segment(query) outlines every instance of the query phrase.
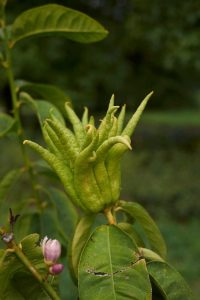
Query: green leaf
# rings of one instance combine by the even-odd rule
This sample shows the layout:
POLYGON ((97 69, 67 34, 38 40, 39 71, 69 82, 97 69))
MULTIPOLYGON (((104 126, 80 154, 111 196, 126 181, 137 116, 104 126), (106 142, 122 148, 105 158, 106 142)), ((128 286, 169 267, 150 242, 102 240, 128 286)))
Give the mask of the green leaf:
POLYGON ((18 274, 14 275, 12 281, 13 293, 9 296, 8 300, 14 299, 15 300, 16 290, 19 294, 20 292, 20 297, 22 296, 24 298, 20 298, 19 299, 38 300, 49 300, 51 299, 41 288, 38 282, 29 274, 25 272, 21 272, 18 274))
POLYGON ((9 191, 12 187, 17 181, 22 173, 22 169, 15 169, 10 171, 1 179, 0 184, 0 204, 1 202, 1 201, 5 200, 5 198, 9 191))
POLYGON ((72 277, 70 273, 70 268, 67 261, 65 255, 62 259, 61 257, 61 263, 64 264, 64 269, 60 275, 59 273, 59 290, 60 296, 62 300, 74 300, 78 299, 78 291, 77 287, 73 281, 72 277))
POLYGON ((47 84, 33 83, 21 80, 17 80, 16 83, 20 90, 29 93, 33 98, 46 100, 54 105, 62 112, 64 112, 64 103, 67 102, 71 102, 71 101, 70 97, 66 95, 64 91, 57 87, 53 85, 47 84))
POLYGON ((119 204, 126 213, 135 218, 135 219, 140 225, 143 229, 149 242, 152 249, 156 252, 162 257, 165 258, 166 256, 166 245, 164 240, 159 229, 156 224, 146 210, 139 204, 135 202, 130 202, 120 201, 120 204, 119 204))
POLYGON ((47 193, 48 197, 46 200, 46 205, 44 210, 40 216, 41 230, 41 234, 44 236, 48 235, 47 236, 56 238, 61 241, 64 246, 69 242, 74 231, 78 220, 78 214, 75 208, 71 202, 67 197, 65 193, 55 188, 48 188, 48 190, 42 189, 47 193))
POLYGON ((151 262, 147 264, 147 266, 148 270, 151 277, 155 284, 161 292, 163 295, 164 299, 169 300, 194 300, 194 296, 193 296, 192 292, 187 284, 180 274, 174 269, 171 266, 164 262, 151 262))
POLYGON ((141 256, 145 258, 145 260, 150 261, 159 261, 164 262, 164 261, 158 254, 153 251, 149 249, 140 247, 139 250, 139 251, 141 255, 141 256))
POLYGON ((78 266, 81 254, 82 251, 85 245, 88 240, 91 233, 91 228, 93 224, 94 220, 94 215, 87 215, 83 217, 82 217, 76 227, 71 245, 71 247, 69 255, 69 259, 73 275, 74 275, 76 279, 78 276, 78 266))
POLYGON ((45 120, 52 117, 52 115, 56 117, 62 124, 65 124, 64 118, 63 117, 59 110, 52 104, 47 101, 41 100, 36 99, 38 100, 33 99, 30 95, 24 92, 21 92, 20 95, 20 100, 28 104, 36 113, 41 126, 42 127, 45 120))
POLYGON ((22 239, 20 243, 23 250, 23 252, 28 258, 30 260, 37 266, 42 268, 43 270, 45 267, 43 261, 43 256, 41 248, 39 245, 40 237, 37 233, 33 233, 35 234, 31 234, 22 239))
POLYGON ((132 239, 137 245, 138 246, 144 246, 144 243, 139 235, 133 227, 132 224, 127 223, 123 222, 119 223, 116 225, 122 230, 129 235, 130 239, 131 237, 132 239))
MULTIPOLYGON (((13 299, 22 300, 27 299, 34 300, 38 300, 42 299, 45 300, 50 299, 43 290, 40 285, 32 275, 26 268, 13 252, 4 251, 4 253, 0 255, 1 256, 0 263, 0 299, 9 300, 13 299)), ((21 242, 21 247, 25 255, 32 263, 38 271, 42 274, 46 274, 46 269, 43 258, 41 247, 38 246, 39 236, 38 234, 32 234, 24 238, 21 242)))
POLYGON ((72 9, 67 8, 63 6, 55 4, 49 4, 42 6, 31 9, 24 12, 19 16, 16 19, 13 24, 12 38, 11 42, 11 46, 15 45, 15 43, 23 39, 40 36, 55 35, 59 35, 77 42, 86 43, 94 42, 98 41, 102 39, 106 36, 108 32, 98 22, 86 15, 82 13, 72 9))
POLYGON ((151 299, 151 286, 145 262, 143 259, 138 259, 138 254, 132 239, 117 227, 112 225, 104 225, 97 228, 88 241, 82 253, 79 265, 79 294, 80 300, 108 300, 112 299, 119 300, 126 300, 131 299, 138 300, 151 299))
POLYGON ((9 133, 14 130, 15 121, 12 117, 7 114, 4 113, 0 113, 0 138, 3 137, 9 133))
POLYGON ((53 201, 56 207, 58 217, 60 225, 63 229, 65 231, 66 235, 69 239, 71 238, 77 224, 79 217, 79 216, 76 209, 65 193, 55 188, 50 188, 49 191, 51 200, 53 201))

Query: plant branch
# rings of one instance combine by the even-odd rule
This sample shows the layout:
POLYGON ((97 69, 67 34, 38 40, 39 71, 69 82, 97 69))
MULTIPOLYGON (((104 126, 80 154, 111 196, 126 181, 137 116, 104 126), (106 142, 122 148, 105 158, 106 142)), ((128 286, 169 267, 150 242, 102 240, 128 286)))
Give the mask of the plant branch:
POLYGON ((32 264, 22 251, 18 245, 13 241, 12 244, 12 248, 18 258, 32 274, 35 278, 41 285, 46 292, 51 298, 53 300, 60 300, 60 298, 52 287, 43 277, 32 264))
POLYGON ((104 213, 107 219, 109 224, 112 225, 116 225, 116 220, 113 214, 112 213, 110 206, 108 209, 107 207, 104 211, 104 213))
MULTIPOLYGON (((40 284, 42 287, 50 297, 53 300, 60 300, 60 298, 52 287, 38 271, 27 257, 23 252, 22 250, 16 243, 13 236, 13 234, 11 240, 5 240, 5 236, 7 239, 12 233, 13 232, 7 233, 4 228, 0 228, 0 235, 2 236, 2 240, 6 243, 7 247, 7 249, 5 252, 5 257, 7 252, 12 252, 13 254, 14 252, 17 257, 30 272, 34 277, 40 284)), ((17 219, 17 215, 15 216, 13 215, 11 209, 10 212, 10 223, 17 219)))

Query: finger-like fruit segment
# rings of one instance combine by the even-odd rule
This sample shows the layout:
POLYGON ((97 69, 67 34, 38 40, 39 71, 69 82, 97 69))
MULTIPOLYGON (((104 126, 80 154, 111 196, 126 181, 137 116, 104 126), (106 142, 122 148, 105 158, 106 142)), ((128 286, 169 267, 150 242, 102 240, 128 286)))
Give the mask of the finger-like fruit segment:
POLYGON ((115 114, 119 107, 114 105, 114 95, 111 98, 108 109, 98 129, 95 128, 94 118, 88 116, 88 109, 85 108, 81 121, 68 103, 65 105, 67 116, 73 127, 73 132, 62 123, 54 116, 46 120, 42 127, 44 138, 48 146, 48 150, 35 143, 28 141, 23 142, 28 145, 42 156, 56 172, 64 186, 67 194, 74 204, 78 206, 86 212, 98 213, 115 205, 119 199, 121 190, 121 159, 123 155, 127 150, 131 150, 131 142, 130 138, 152 93, 151 91, 142 102, 123 130, 126 106, 123 106, 117 118, 115 114))

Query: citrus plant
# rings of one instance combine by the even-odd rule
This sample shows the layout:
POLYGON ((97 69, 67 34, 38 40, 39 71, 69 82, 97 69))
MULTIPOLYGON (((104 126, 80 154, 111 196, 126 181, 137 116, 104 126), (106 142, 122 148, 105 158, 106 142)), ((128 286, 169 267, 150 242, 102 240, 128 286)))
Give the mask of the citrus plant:
POLYGON ((0 113, 0 136, 17 137, 24 161, 21 168, 10 170, 0 181, 0 208, 1 228, 2 246, 0 252, 0 299, 10 300, 35 299, 76 299, 85 300, 116 299, 120 300, 131 299, 139 300, 150 299, 188 300, 193 298, 191 291, 182 277, 166 260, 166 245, 159 229, 147 211, 138 203, 121 200, 121 159, 125 152, 132 150, 131 137, 152 92, 146 96, 128 122, 125 122, 126 105, 121 108, 114 103, 114 96, 112 96, 105 116, 98 125, 85 107, 81 118, 75 113, 70 98, 59 88, 51 85, 15 80, 12 65, 12 49, 25 39, 50 35, 59 35, 76 42, 89 43, 98 41, 106 37, 107 33, 103 26, 83 13, 55 4, 49 4, 31 9, 18 16, 11 25, 6 23, 6 0, 0 0, 1 16, 1 64, 7 75, 12 99, 13 115, 0 113), (46 147, 27 139, 20 112, 23 105, 28 105, 37 115, 46 147), (27 173, 31 184, 30 194, 21 199, 22 194, 14 201, 6 201, 8 193, 15 183, 19 187, 27 173), (28 146, 38 153, 42 160, 32 161, 26 147, 28 146), (41 176, 47 176, 46 182, 40 184, 41 176), (49 177, 53 178, 54 186, 48 181, 49 177), (65 191, 58 187, 60 181, 65 191), (7 222, 7 211, 11 214, 7 222))

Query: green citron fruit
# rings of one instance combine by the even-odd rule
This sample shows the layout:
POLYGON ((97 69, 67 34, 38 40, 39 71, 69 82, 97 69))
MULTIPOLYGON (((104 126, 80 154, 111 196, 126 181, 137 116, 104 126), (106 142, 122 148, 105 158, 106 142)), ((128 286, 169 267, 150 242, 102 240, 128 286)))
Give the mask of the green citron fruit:
POLYGON ((88 109, 85 108, 81 121, 71 107, 69 103, 65 105, 67 116, 72 126, 73 130, 71 130, 64 125, 52 114, 51 118, 46 120, 43 125, 43 135, 49 149, 46 149, 36 143, 27 140, 23 142, 28 145, 40 154, 56 172, 64 186, 66 192, 68 196, 74 204, 86 212, 97 213, 103 211, 105 208, 113 206, 119 200, 121 187, 121 169, 120 160, 124 153, 129 149, 131 149, 130 140, 139 119, 152 93, 151 91, 142 102, 127 124, 124 129, 125 109, 125 104, 122 108, 117 118, 116 113, 120 106, 114 106, 114 96, 111 98, 107 112, 99 127, 95 129, 93 117, 88 118, 88 109))

